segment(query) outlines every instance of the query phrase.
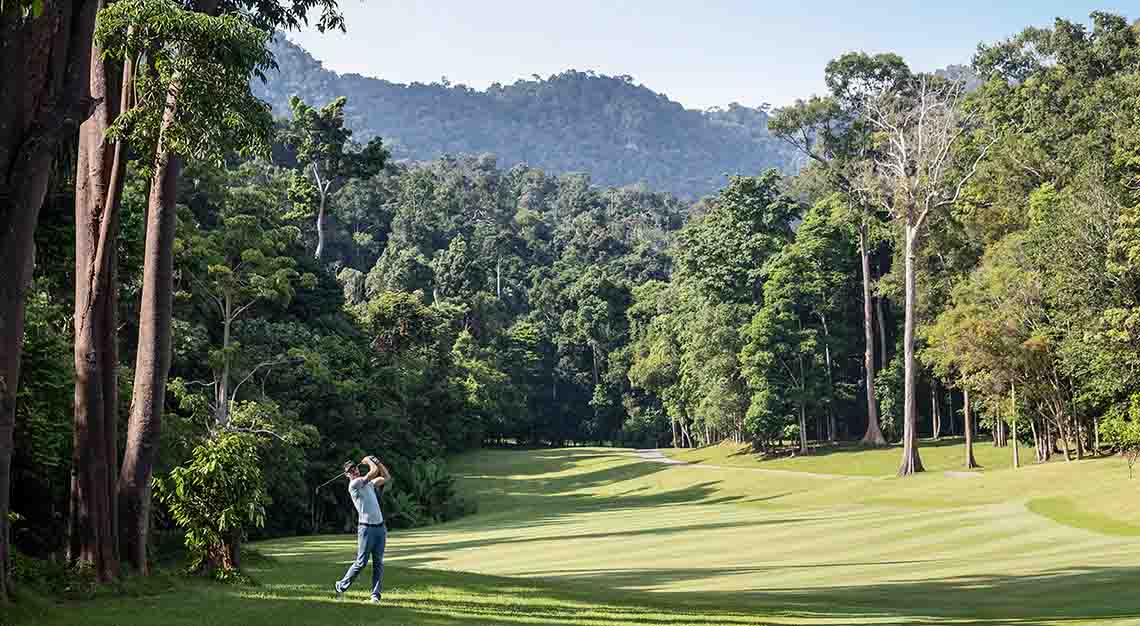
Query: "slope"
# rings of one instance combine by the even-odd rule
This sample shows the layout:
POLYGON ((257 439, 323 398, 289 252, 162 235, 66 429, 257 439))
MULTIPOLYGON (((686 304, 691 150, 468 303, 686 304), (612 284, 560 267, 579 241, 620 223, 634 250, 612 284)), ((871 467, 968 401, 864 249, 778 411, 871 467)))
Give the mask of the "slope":
POLYGON ((737 105, 711 111, 691 111, 625 76, 613 77, 571 70, 542 79, 523 80, 478 91, 444 82, 401 84, 354 74, 340 75, 328 70, 304 50, 279 36, 273 47, 280 71, 268 72, 268 82, 253 81, 254 93, 271 105, 278 116, 288 115, 288 98, 296 94, 311 104, 321 105, 339 96, 347 96, 346 114, 358 140, 380 135, 398 159, 426 160, 445 155, 494 153, 504 167, 524 163, 555 173, 588 172, 595 183, 610 186, 644 183, 650 188, 694 200, 724 185, 726 174, 756 174, 772 166, 789 172, 797 167, 797 158, 790 148, 767 133, 767 112, 737 105))

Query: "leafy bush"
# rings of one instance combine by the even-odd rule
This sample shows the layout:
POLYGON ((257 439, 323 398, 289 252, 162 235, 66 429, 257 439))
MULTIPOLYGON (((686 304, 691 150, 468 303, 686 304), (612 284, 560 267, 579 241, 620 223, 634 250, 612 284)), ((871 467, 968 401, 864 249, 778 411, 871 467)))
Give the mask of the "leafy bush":
POLYGON ((238 550, 246 526, 264 526, 267 498, 257 451, 257 439, 249 434, 221 432, 195 447, 188 463, 173 469, 166 479, 155 479, 155 495, 167 507, 175 523, 184 530, 190 570, 226 581, 237 576, 238 550))
POLYGON ((78 567, 65 561, 33 558, 17 550, 11 553, 9 564, 11 579, 19 585, 49 593, 54 596, 63 595, 68 596, 89 597, 93 595, 97 587, 97 582, 93 572, 89 567, 78 567))
POLYGON ((1100 433, 1103 440, 1122 454, 1126 459, 1128 463, 1130 479, 1133 475, 1133 469, 1140 455, 1140 394, 1134 394, 1127 408, 1120 408, 1105 416, 1100 425, 1100 433))
POLYGON ((900 355, 902 351, 896 348, 895 357, 890 360, 887 366, 876 374, 874 382, 879 408, 880 427, 887 441, 897 441, 901 439, 903 426, 903 411, 904 364, 900 355))
POLYGON ((475 512, 474 504, 460 497, 455 490, 455 479, 448 473, 445 463, 438 459, 423 459, 414 461, 407 475, 396 477, 391 488, 384 493, 386 517, 393 527, 413 527, 448 521, 475 512))
POLYGON ((660 446, 662 441, 671 441, 672 433, 669 418, 659 408, 651 410, 636 412, 626 419, 619 434, 619 440, 622 446, 638 448, 655 448, 660 446))

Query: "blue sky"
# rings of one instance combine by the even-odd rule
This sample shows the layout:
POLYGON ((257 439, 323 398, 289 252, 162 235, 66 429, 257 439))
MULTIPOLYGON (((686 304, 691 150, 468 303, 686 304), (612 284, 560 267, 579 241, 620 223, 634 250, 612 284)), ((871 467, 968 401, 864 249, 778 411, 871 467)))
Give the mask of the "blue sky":
POLYGON ((341 0, 349 32, 319 34, 314 29, 288 35, 336 72, 354 72, 398 82, 433 82, 445 76, 454 84, 464 84, 477 89, 537 74, 544 76, 571 68, 615 75, 624 74, 690 108, 703 108, 737 102, 751 106, 785 104, 823 90, 822 73, 827 61, 849 50, 898 51, 915 69, 926 70, 969 61, 979 42, 1001 40, 1028 25, 1049 25, 1057 15, 1084 22, 1091 10, 1109 10, 1140 18, 1140 1, 1108 0, 1107 4, 1054 0, 923 2, 841 0, 781 1, 561 0, 556 2, 500 0, 441 0, 418 2, 383 0, 341 0))

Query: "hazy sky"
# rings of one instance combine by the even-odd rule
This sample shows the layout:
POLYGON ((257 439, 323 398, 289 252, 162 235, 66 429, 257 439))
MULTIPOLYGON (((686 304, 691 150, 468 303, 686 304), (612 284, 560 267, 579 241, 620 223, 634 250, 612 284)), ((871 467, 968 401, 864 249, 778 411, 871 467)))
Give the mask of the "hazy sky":
POLYGON ((491 0, 440 0, 416 2, 381 0, 341 0, 349 32, 320 34, 314 29, 288 35, 334 71, 358 73, 403 83, 436 81, 442 77, 478 89, 536 74, 544 77, 567 69, 590 70, 613 75, 630 74, 638 82, 693 109, 738 102, 752 107, 768 102, 778 106, 823 90, 822 73, 827 61, 848 50, 897 51, 916 69, 926 70, 969 61, 979 42, 1001 40, 1028 25, 1049 25, 1057 15, 1084 22, 1092 9, 1112 10, 1138 18, 1140 3, 1135 0, 1110 0, 1098 5, 1077 0, 969 0, 926 2, 839 0, 796 1, 658 0, 625 1, 577 0, 539 1, 491 0))

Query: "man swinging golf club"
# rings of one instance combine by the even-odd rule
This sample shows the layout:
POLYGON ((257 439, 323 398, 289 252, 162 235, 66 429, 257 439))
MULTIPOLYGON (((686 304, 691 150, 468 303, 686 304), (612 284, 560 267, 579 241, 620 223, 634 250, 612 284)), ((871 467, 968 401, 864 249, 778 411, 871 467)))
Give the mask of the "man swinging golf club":
POLYGON ((360 462, 368 465, 370 469, 367 475, 361 476, 357 464, 347 461, 344 466, 344 474, 349 479, 348 490, 359 517, 357 557, 341 580, 333 584, 338 599, 350 587, 371 556, 373 563, 371 598, 372 603, 380 603, 382 590, 383 558, 386 544, 387 532, 379 502, 379 497, 385 484, 391 481, 391 476, 387 468, 374 456, 367 456, 360 462))

